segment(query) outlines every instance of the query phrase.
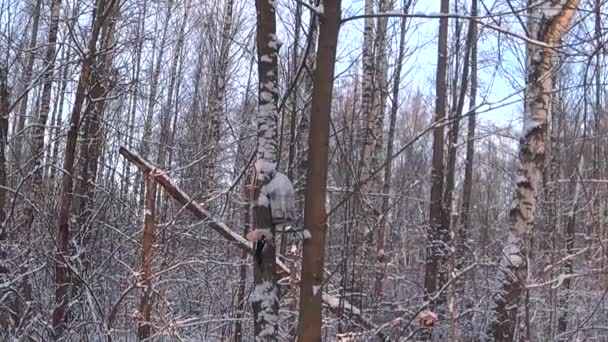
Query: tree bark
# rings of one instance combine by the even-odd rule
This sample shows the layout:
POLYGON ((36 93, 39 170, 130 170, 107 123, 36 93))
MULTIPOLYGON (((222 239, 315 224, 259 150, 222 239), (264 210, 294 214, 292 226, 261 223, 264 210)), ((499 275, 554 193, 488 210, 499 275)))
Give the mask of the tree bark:
MULTIPOLYGON (((141 144, 141 153, 144 158, 148 158, 151 151, 150 150, 151 141, 154 118, 154 111, 157 100, 158 86, 164 52, 166 45, 168 28, 172 12, 173 0, 169 0, 166 6, 167 6, 161 36, 160 46, 158 50, 158 54, 152 70, 152 74, 150 86, 150 93, 148 99, 147 110, 145 119, 141 144)), ((143 194, 143 190, 144 182, 142 182, 139 174, 135 184, 136 184, 139 194, 143 194)), ((140 206, 143 206, 144 196, 139 196, 140 200, 140 206)), ((152 49, 154 52, 155 48, 152 49)))
MULTIPOLYGON (((50 156, 51 164, 59 166, 59 151, 60 139, 59 139, 63 117, 63 109, 64 107, 66 90, 68 82, 68 77, 71 65, 69 63, 65 63, 60 81, 57 114, 53 123, 54 125, 53 132, 54 140, 50 156)), ((55 184, 56 171, 55 167, 51 167, 49 171, 49 184, 55 184)), ((63 54, 65 58, 62 59, 65 61, 69 61, 71 57, 71 49, 66 49, 63 54)))
POLYGON ((222 123, 225 115, 224 105, 226 93, 226 87, 230 62, 230 50, 232 38, 233 12, 234 0, 225 0, 224 5, 224 13, 222 25, 221 38, 219 46, 219 53, 213 57, 213 72, 211 82, 211 92, 209 102, 209 122, 208 137, 205 137, 208 143, 206 145, 211 148, 209 151, 209 158, 204 175, 206 182, 202 188, 208 191, 216 186, 216 170, 220 148, 222 123))
POLYGON ((143 268, 142 291, 139 310, 140 320, 138 323, 138 339, 143 340, 150 337, 151 333, 151 309, 152 283, 154 250, 154 246, 156 239, 156 200, 157 184, 153 174, 156 170, 150 170, 146 175, 145 211, 144 220, 143 244, 142 251, 142 270, 143 268))
POLYGON ((98 36, 104 21, 117 0, 111 0, 106 6, 106 0, 99 0, 93 17, 92 31, 83 56, 82 67, 79 79, 68 131, 65 152, 65 157, 63 166, 64 172, 62 178, 62 189, 59 201, 60 205, 57 223, 57 236, 56 240, 57 248, 55 263, 55 301, 56 305, 52 315, 53 339, 57 340, 61 338, 66 328, 65 322, 69 299, 69 258, 68 251, 70 239, 70 230, 69 226, 73 193, 73 180, 75 155, 82 108, 85 98, 95 54, 98 36))
MULTIPOLYGON (((128 122, 126 130, 128 132, 132 132, 136 129, 134 128, 137 105, 139 98, 139 86, 141 67, 144 38, 145 21, 147 10, 147 0, 143 0, 141 11, 139 14, 135 39, 137 43, 135 51, 135 62, 132 82, 133 82, 130 99, 131 103, 128 122)), ((121 193, 124 197, 129 190, 131 182, 130 177, 124 177, 121 189, 121 193)), ((126 134, 125 143, 128 148, 132 148, 133 144, 133 134, 126 134)), ((124 175, 128 174, 128 165, 126 162, 123 166, 122 171, 124 175)), ((135 183, 136 188, 139 183, 135 183)))
MULTIPOLYGON (((7 170, 6 155, 8 128, 9 104, 10 96, 7 81, 7 70, 4 66, 0 65, 0 246, 4 246, 8 239, 6 218, 7 214, 5 209, 6 203, 7 170)), ((0 328, 5 331, 9 331, 13 329, 13 322, 17 320, 14 315, 18 310, 14 307, 0 314, 0 328), (8 313, 13 310, 15 313, 8 313)), ((11 271, 5 265, 5 259, 8 256, 3 253, 0 256, 0 280, 5 280, 4 274, 7 274, 11 271)))
POLYGON ((4 67, 0 65, 0 242, 7 238, 5 228, 7 214, 5 209, 6 203, 7 171, 7 162, 6 153, 8 137, 9 115, 9 108, 10 94, 8 89, 7 78, 8 71, 4 67))
POLYGON ((278 158, 277 124, 278 120, 277 102, 278 98, 278 55, 280 44, 276 35, 276 3, 265 0, 256 0, 257 22, 256 38, 258 62, 258 104, 257 131, 258 135, 255 168, 255 184, 251 187, 252 195, 253 219, 254 229, 265 229, 270 231, 270 236, 266 236, 265 249, 259 257, 254 259, 254 290, 251 296, 254 318, 254 335, 257 341, 276 341, 278 337, 278 292, 276 274, 276 265, 274 261, 276 257, 276 234, 271 215, 270 206, 266 194, 261 194, 261 187, 269 182, 275 176, 278 158), (261 201, 261 195, 267 198, 261 201))
MULTIPOLYGON (((454 236, 456 219, 452 219, 456 206, 454 202, 454 193, 456 169, 457 148, 460 126, 460 122, 463 112, 465 99, 468 89, 469 71, 471 59, 471 54, 476 38, 476 23, 470 20, 468 28, 463 66, 460 83, 460 92, 458 96, 452 125, 449 137, 448 152, 447 170, 444 194, 444 199, 445 217, 442 223, 448 225, 442 229, 448 231, 450 236, 454 236)), ((458 312, 458 286, 455 285, 451 291, 450 305, 451 335, 451 341, 458 341, 458 324, 457 320, 458 312)), ((455 246, 453 241, 451 245, 456 247, 449 252, 450 256, 449 267, 450 274, 456 274, 455 269, 460 270, 462 266, 458 260, 457 251, 462 251, 464 245, 455 246)), ((473 0, 472 7, 472 14, 474 17, 477 13, 477 2, 473 0)), ((461 282, 461 279, 456 279, 455 283, 461 282)), ((448 277, 443 277, 444 281, 448 281, 448 277)), ((441 287, 446 283, 443 283, 439 285, 441 287)))
MULTIPOLYGON (((443 159, 444 149, 444 128, 442 124, 446 115, 447 88, 446 79, 447 71, 448 17, 442 17, 440 21, 438 51, 438 64, 436 74, 436 85, 435 122, 437 126, 433 132, 433 144, 429 217, 429 230, 427 235, 425 281, 425 299, 429 304, 429 310, 434 311, 438 308, 435 298, 438 289, 437 285, 445 282, 442 278, 446 275, 442 261, 447 252, 446 243, 448 239, 448 233, 445 229, 445 209, 442 202, 442 198, 444 175, 444 163, 443 159)), ((449 0, 441 0, 441 13, 449 13, 449 0)), ((430 338, 430 331, 426 329, 427 336, 422 338, 430 338)))
MULTIPOLYGON (((581 181, 576 181, 577 177, 582 174, 582 168, 584 164, 584 159, 582 153, 579 157, 579 163, 576 171, 577 175, 573 177, 573 182, 576 182, 573 196, 571 208, 567 215, 565 231, 565 243, 567 258, 564 264, 564 275, 572 275, 574 267, 573 262, 575 235, 576 212, 578 208, 578 199, 581 188, 581 181)), ((571 340, 570 336, 565 335, 568 325, 568 308, 570 304, 571 294, 569 293, 571 290, 571 278, 566 277, 563 282, 563 293, 561 298, 560 298, 558 306, 562 311, 558 318, 558 341, 565 342, 571 340)))
MULTIPOLYGON (((54 69, 54 65, 56 50, 57 35, 59 23, 59 15, 61 4, 61 0, 52 0, 50 10, 50 20, 44 64, 46 69, 43 76, 44 82, 42 92, 40 99, 40 108, 34 129, 31 137, 32 143, 33 174, 30 187, 33 195, 38 199, 42 196, 43 184, 43 178, 42 159, 44 151, 44 138, 48 116, 50 108, 50 100, 53 81, 54 69)), ((30 204, 25 210, 24 217, 25 225, 28 230, 34 219, 34 209, 30 204)))
POLYGON ((179 76, 177 70, 180 55, 181 55, 184 44, 185 37, 184 37, 186 25, 188 20, 189 6, 189 1, 186 1, 185 8, 186 8, 180 28, 177 41, 174 50, 170 67, 170 78, 167 90, 167 98, 161 113, 161 125, 160 140, 157 157, 156 164, 162 167, 164 166, 167 156, 168 145, 170 140, 171 110, 173 99, 176 81, 179 76))
MULTIPOLYGON (((383 282, 385 277, 387 257, 385 249, 385 233, 387 222, 387 217, 390 206, 390 195, 392 172, 392 160, 396 127, 396 121, 399 108, 399 94, 401 79, 402 66, 405 56, 405 49, 406 19, 400 19, 399 47, 393 76, 392 91, 391 97, 392 97, 386 153, 386 165, 384 171, 384 176, 382 208, 382 220, 377 231, 376 244, 377 269, 374 288, 375 298, 381 299, 383 295, 383 282)), ((403 9, 405 15, 409 11, 412 1, 408 0, 403 9)))
MULTIPOLYGON (((108 15, 109 17, 105 20, 101 30, 101 50, 106 52, 98 56, 90 76, 90 85, 88 95, 89 100, 84 112, 81 125, 83 128, 82 139, 79 152, 81 165, 75 165, 79 175, 74 191, 78 195, 73 197, 72 205, 77 213, 76 226, 73 241, 78 245, 73 247, 77 252, 73 260, 78 263, 77 268, 82 275, 87 271, 90 261, 87 251, 90 244, 89 237, 89 228, 93 223, 90 219, 94 217, 95 187, 97 180, 98 166, 102 150, 104 133, 101 124, 106 105, 106 99, 111 93, 114 87, 115 80, 112 74, 112 67, 114 55, 113 51, 115 28, 118 9, 116 5, 108 15)), ((74 287, 73 294, 78 296, 82 288, 82 282, 78 279, 74 279, 73 283, 74 287)))
MULTIPOLYGON (((42 0, 36 0, 35 6, 32 15, 33 19, 28 48, 29 52, 23 82, 26 92, 21 101, 18 113, 17 125, 15 129, 16 135, 15 137, 14 152, 15 169, 20 168, 23 150, 24 132, 29 96, 29 89, 33 74, 33 68, 36 56, 35 51, 37 40, 42 0)), ((52 71, 52 65, 49 66, 52 71)), ((49 61, 47 58, 47 64, 49 61)))
MULTIPOLYGON (((550 95, 553 89, 553 75, 552 70, 556 57, 556 50, 546 47, 534 47, 532 56, 528 56, 526 98, 525 104, 523 136, 520 142, 518 175, 516 180, 515 205, 510 212, 510 231, 503 252, 500 269, 500 288, 495 298, 495 316, 489 328, 489 335, 494 337, 495 341, 513 341, 517 315, 528 272, 528 266, 526 261, 528 240, 535 218, 537 207, 537 198, 540 192, 545 151, 545 135, 547 127, 547 119, 550 108, 550 95)), ((542 14, 542 19, 536 30, 531 32, 534 38, 549 45, 557 45, 569 27, 578 6, 579 0, 569 0, 563 4, 550 5, 550 10, 542 14)))
POLYGON ((321 341, 322 316, 323 280, 326 236, 327 228, 326 195, 328 164, 329 135, 337 43, 340 26, 341 14, 341 0, 324 0, 324 15, 320 18, 319 41, 319 47, 314 75, 314 79, 310 127, 316 134, 309 136, 308 170, 305 197, 304 228, 309 231, 310 238, 304 240, 303 247, 302 276, 300 284, 300 304, 298 330, 298 341, 321 341))
MULTIPOLYGON (((471 41, 468 47, 470 50, 470 67, 471 71, 470 80, 470 90, 467 139, 466 146, 465 166, 462 195, 462 205, 456 230, 455 267, 458 271, 463 270, 465 266, 465 262, 470 261, 471 252, 469 252, 471 247, 468 243, 470 224, 470 207, 473 188, 473 170, 475 150, 476 108, 476 101, 478 84, 477 77, 477 37, 478 35, 477 24, 474 20, 469 23, 471 31, 469 31, 471 41)), ((453 317, 458 317, 459 311, 465 303, 464 293, 466 285, 466 279, 467 275, 463 275, 455 281, 453 290, 455 295, 454 302, 453 317)), ((477 6, 477 0, 473 0, 471 7, 471 15, 475 17, 478 13, 477 6)), ((459 335, 458 323, 454 322, 455 327, 454 334, 455 339, 467 338, 459 335)))

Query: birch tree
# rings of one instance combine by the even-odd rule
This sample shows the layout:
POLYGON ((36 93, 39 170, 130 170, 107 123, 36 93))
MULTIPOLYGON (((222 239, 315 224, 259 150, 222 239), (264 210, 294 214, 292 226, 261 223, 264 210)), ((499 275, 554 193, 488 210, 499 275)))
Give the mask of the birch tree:
POLYGON ((560 3, 546 2, 534 10, 540 22, 533 26, 532 38, 546 44, 530 50, 532 54, 528 58, 526 81, 527 85, 523 133, 520 143, 519 158, 519 165, 517 174, 514 206, 510 212, 510 228, 507 241, 503 251, 500 275, 501 282, 499 291, 495 298, 495 316, 488 332, 497 341, 512 341, 514 337, 518 310, 528 273, 528 264, 526 260, 529 235, 534 224, 537 207, 537 198, 540 194, 545 148, 544 142, 550 108, 550 95, 553 88, 553 76, 552 69, 555 64, 556 52, 552 47, 559 44, 567 31, 578 7, 579 0, 568 0, 560 3))
POLYGON ((254 262, 254 287, 251 299, 254 316, 254 337, 260 341, 276 341, 278 337, 278 292, 276 274, 276 231, 272 221, 268 197, 261 191, 263 186, 270 182, 276 173, 278 157, 278 113, 277 109, 278 91, 278 53, 281 44, 276 34, 276 2, 264 0, 256 0, 257 27, 256 36, 258 63, 258 83, 257 145, 255 167, 255 182, 252 188, 253 228, 265 231, 265 248, 260 261, 254 262))

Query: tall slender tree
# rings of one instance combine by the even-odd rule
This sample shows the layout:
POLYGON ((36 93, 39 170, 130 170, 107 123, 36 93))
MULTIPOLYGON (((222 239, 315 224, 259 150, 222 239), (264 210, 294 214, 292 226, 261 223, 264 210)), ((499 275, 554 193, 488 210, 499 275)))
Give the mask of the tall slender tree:
POLYGON ((278 292, 276 274, 276 232, 272 220, 269 200, 266 194, 262 193, 262 187, 271 181, 276 173, 278 157, 278 112, 277 108, 278 94, 278 53, 281 44, 276 34, 276 2, 271 2, 264 0, 256 0, 257 24, 256 37, 258 64, 258 103, 257 126, 257 143, 254 184, 251 189, 253 220, 254 229, 264 231, 263 241, 258 241, 256 247, 261 249, 254 263, 254 289, 251 298, 254 316, 254 334, 257 340, 266 341, 276 341, 278 337, 278 292))
POLYGON ((298 327, 298 341, 321 341, 322 315, 322 303, 324 279, 324 265, 327 228, 327 215, 325 206, 327 181, 328 162, 329 134, 337 44, 341 17, 341 0, 323 0, 324 12, 320 21, 319 40, 319 50, 314 77, 311 117, 311 130, 316 133, 309 136, 309 144, 307 184, 305 196, 304 228, 309 232, 311 238, 304 240, 303 251, 302 278, 300 284, 300 311, 298 327))
POLYGON ((57 222, 57 249, 55 265, 55 305, 52 316, 53 336, 54 340, 60 339, 66 328, 66 313, 69 304, 70 270, 68 250, 70 239, 70 227, 69 227, 73 194, 73 179, 77 140, 81 114, 90 79, 95 54, 97 50, 97 40, 103 24, 113 7, 120 0, 98 0, 95 12, 92 17, 92 28, 88 42, 82 57, 82 66, 80 74, 73 108, 71 114, 65 151, 65 157, 63 166, 62 187, 59 201, 60 207, 57 222))
MULTIPOLYGON (((446 283, 439 277, 444 277, 446 273, 442 261, 447 252, 446 244, 448 237, 448 233, 445 229, 445 209, 443 205, 442 196, 444 181, 444 122, 446 115, 447 89, 447 70, 448 18, 444 16, 440 20, 438 48, 438 59, 435 90, 436 94, 434 122, 436 126, 433 130, 433 142, 429 223, 427 237, 425 279, 424 281, 425 291, 425 300, 429 305, 429 309, 434 312, 437 308, 437 299, 438 284, 446 283)), ((449 13, 449 0, 441 0, 441 13, 449 13)), ((430 338, 429 334, 426 338, 430 338)))
POLYGON ((489 335, 493 336, 495 341, 513 341, 518 310, 528 273, 527 255, 528 251, 528 241, 535 218, 537 207, 537 201, 542 183, 545 148, 544 140, 547 127, 547 120, 550 109, 550 99, 553 88, 553 76, 552 71, 556 58, 556 52, 552 47, 560 43, 570 24, 579 4, 579 0, 569 0, 564 2, 547 4, 534 10, 541 17, 540 24, 531 26, 535 29, 529 32, 533 38, 547 45, 532 48, 533 55, 527 57, 526 80, 527 85, 525 102, 523 136, 520 142, 519 159, 515 193, 515 204, 510 213, 511 222, 507 241, 503 251, 500 272, 500 288, 495 298, 495 316, 489 328, 489 335))

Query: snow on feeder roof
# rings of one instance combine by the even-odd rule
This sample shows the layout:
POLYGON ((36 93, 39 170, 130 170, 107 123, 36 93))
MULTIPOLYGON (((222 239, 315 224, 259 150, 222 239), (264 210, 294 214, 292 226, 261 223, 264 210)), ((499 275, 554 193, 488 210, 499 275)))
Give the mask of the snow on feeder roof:
POLYGON ((283 224, 293 222, 295 219, 295 191, 292 183, 286 175, 280 172, 276 172, 271 180, 261 188, 261 192, 260 197, 265 196, 268 200, 271 211, 273 224, 283 224))
POLYGON ((429 329, 434 327, 437 321, 437 315, 433 312, 429 310, 425 310, 419 314, 419 326, 423 329, 429 329))

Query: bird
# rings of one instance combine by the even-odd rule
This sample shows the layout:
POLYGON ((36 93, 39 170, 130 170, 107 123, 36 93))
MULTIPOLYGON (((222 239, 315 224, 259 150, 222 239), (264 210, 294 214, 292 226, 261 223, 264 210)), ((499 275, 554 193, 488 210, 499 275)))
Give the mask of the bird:
POLYGON ((261 235, 261 237, 256 241, 255 242, 255 252, 254 254, 257 259, 259 265, 263 264, 262 263, 262 256, 264 252, 266 245, 265 235, 261 235))

